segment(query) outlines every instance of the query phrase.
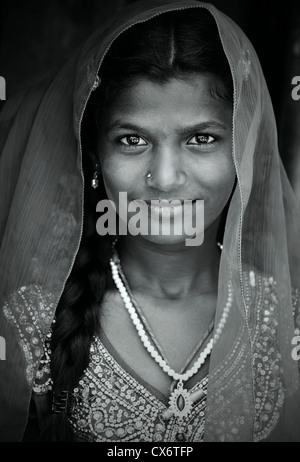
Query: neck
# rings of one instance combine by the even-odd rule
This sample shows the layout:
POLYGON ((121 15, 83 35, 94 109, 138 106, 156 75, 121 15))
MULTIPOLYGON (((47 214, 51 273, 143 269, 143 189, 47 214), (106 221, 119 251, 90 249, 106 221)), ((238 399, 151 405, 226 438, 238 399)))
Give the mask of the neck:
POLYGON ((201 246, 188 247, 183 244, 177 245, 162 245, 154 243, 140 236, 135 237, 128 235, 121 239, 118 246, 122 267, 132 291, 140 292, 153 297, 169 299, 178 299, 216 292, 217 288, 220 252, 217 246, 217 224, 213 224, 210 228, 206 230, 205 239, 201 246))

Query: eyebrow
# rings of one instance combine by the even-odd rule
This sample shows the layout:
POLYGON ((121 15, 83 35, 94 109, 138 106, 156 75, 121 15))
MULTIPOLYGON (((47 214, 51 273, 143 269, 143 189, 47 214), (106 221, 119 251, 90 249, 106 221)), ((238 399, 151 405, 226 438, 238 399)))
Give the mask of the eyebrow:
MULTIPOLYGON (((226 130, 230 130, 228 129, 232 128, 224 124, 219 121, 214 120, 211 120, 195 124, 181 128, 177 129, 175 133, 182 135, 187 135, 193 132, 200 132, 212 128, 226 130)), ((146 127, 139 126, 135 124, 122 122, 121 120, 117 120, 110 125, 105 127, 104 126, 104 131, 110 132, 116 130, 122 129, 135 131, 139 132, 143 132, 145 133, 149 131, 146 127)))

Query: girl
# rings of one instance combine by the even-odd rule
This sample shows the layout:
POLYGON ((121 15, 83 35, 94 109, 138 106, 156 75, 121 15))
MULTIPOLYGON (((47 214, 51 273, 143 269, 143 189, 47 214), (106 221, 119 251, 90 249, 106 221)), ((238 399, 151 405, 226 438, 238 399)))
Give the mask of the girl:
POLYGON ((298 365, 292 355, 292 340, 299 332, 299 253, 296 240, 300 222, 293 195, 279 158, 273 110, 261 69, 253 48, 239 27, 209 4, 184 1, 137 3, 88 40, 58 74, 1 113, 3 132, 1 139, 3 179, 1 183, 2 293, 1 335, 7 340, 7 360, 1 363, 1 431, 3 440, 48 441, 221 441, 300 440, 299 428, 298 365), (104 199, 112 201, 121 217, 119 193, 126 193, 128 211, 133 200, 141 206, 140 219, 159 227, 166 212, 170 214, 170 233, 134 232, 118 233, 109 225, 107 235, 100 236, 96 224, 104 199), (200 245, 186 245, 188 234, 184 225, 181 233, 174 232, 177 210, 181 211, 185 200, 191 202, 190 217, 195 223, 200 201, 204 201, 204 242, 200 245), (175 199, 179 209, 170 206, 175 199))

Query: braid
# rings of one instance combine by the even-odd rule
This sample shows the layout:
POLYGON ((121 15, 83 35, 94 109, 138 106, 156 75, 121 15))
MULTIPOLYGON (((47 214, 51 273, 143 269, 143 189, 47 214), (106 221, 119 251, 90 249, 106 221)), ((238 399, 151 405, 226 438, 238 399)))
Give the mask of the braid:
MULTIPOLYGON (((93 336, 99 332, 100 324, 100 307, 106 288, 111 281, 109 274, 109 261, 111 250, 111 238, 107 236, 99 236, 96 231, 96 204, 99 199, 99 192, 101 196, 105 198, 104 186, 100 187, 100 191, 94 192, 88 183, 85 193, 85 212, 83 233, 80 247, 71 273, 68 279, 58 305, 56 313, 56 321, 53 328, 51 343, 52 356, 51 361, 51 373, 54 391, 58 392, 64 390, 72 391, 89 362, 89 352, 93 336)), ((92 178, 90 172, 85 172, 87 177, 92 178)))
POLYGON ((100 306, 107 284, 108 257, 106 262, 94 255, 96 246, 100 242, 96 243, 94 238, 90 237, 82 242, 73 270, 67 282, 58 306, 52 337, 51 348, 52 352, 51 369, 52 378, 54 383, 54 390, 72 390, 89 362, 89 352, 92 339, 100 327, 99 312, 100 306))
MULTIPOLYGON (((83 232, 80 247, 70 275, 67 281, 56 311, 56 321, 52 329, 51 344, 51 377, 53 381, 53 393, 58 394, 62 391, 72 392, 89 363, 90 346, 94 335, 98 334, 100 327, 100 306, 107 287, 112 285, 109 269, 109 260, 111 252, 111 238, 107 236, 99 236, 96 232, 96 221, 98 217, 96 210, 96 205, 100 198, 106 198, 104 185, 101 181, 99 187, 95 192, 91 187, 89 181, 85 181, 87 185, 84 196, 84 213, 83 232)), ((39 433, 37 441, 45 442, 64 441, 73 441, 74 436, 68 421, 67 413, 63 412, 59 413, 51 412, 51 395, 46 396, 33 393, 32 398, 32 404, 35 409, 39 424, 39 433)), ((95 118, 93 105, 88 105, 82 124, 82 139, 85 152, 83 156, 83 168, 86 178, 91 178, 95 167, 91 153, 96 153, 95 118)))

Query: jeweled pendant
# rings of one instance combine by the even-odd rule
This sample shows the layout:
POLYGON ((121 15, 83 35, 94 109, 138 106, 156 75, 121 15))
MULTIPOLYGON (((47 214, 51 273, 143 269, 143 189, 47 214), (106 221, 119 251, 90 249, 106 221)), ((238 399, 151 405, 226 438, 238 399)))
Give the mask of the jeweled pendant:
POLYGON ((98 180, 95 178, 93 178, 91 182, 91 185, 93 189, 97 189, 98 187, 98 180))
POLYGON ((184 389, 182 381, 180 380, 177 385, 177 386, 171 394, 169 400, 169 405, 170 405, 169 409, 175 417, 177 417, 180 419, 187 417, 191 410, 192 409, 193 401, 190 394, 188 390, 184 389))

